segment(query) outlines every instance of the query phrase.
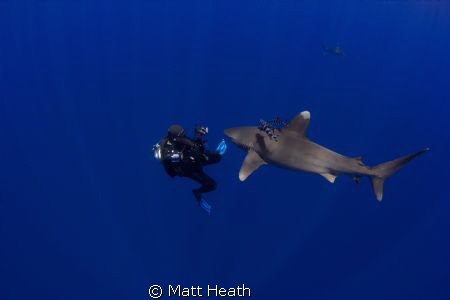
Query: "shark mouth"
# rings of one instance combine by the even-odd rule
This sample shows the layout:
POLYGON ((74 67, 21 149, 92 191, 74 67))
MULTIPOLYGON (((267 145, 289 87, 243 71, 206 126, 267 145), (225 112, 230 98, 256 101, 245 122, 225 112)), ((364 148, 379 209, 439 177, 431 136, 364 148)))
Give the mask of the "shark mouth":
POLYGON ((245 150, 253 150, 254 148, 254 144, 252 143, 247 143, 244 141, 238 141, 237 139, 230 137, 229 137, 233 143, 235 143, 240 149, 245 150))
POLYGON ((224 134, 231 139, 233 143, 234 143, 240 148, 244 150, 249 150, 254 149, 254 143, 256 138, 255 135, 258 131, 256 127, 239 127, 235 128, 231 128, 224 130, 224 134))
POLYGON ((239 148, 241 148, 243 150, 254 150, 254 146, 252 145, 250 145, 238 143, 235 142, 239 148))

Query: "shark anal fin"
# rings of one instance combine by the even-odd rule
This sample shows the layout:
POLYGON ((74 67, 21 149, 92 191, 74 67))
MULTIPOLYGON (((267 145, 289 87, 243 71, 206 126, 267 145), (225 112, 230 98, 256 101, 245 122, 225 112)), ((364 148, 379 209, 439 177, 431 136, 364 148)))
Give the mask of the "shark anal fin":
POLYGON ((323 173, 319 174, 321 175, 327 180, 331 183, 335 183, 334 182, 337 176, 330 173, 323 173))
POLYGON ((245 158, 240 170, 239 175, 239 179, 242 181, 246 180, 249 175, 250 175, 257 169, 262 165, 267 164, 254 150, 249 150, 247 155, 245 158))
POLYGON ((303 111, 290 121, 290 122, 287 127, 292 130, 296 131, 298 133, 303 136, 306 136, 306 132, 309 124, 310 118, 310 112, 308 111, 303 111))

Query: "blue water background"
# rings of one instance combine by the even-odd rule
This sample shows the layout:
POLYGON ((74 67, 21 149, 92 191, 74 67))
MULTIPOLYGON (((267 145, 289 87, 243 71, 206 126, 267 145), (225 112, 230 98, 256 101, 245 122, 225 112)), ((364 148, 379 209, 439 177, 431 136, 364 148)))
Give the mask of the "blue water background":
POLYGON ((253 299, 450 299, 450 195, 449 190, 450 8, 449 1, 152 1, 0 0, 0 299, 149 299, 148 289, 152 284, 192 286, 251 287, 253 299), (223 138, 223 128, 255 124, 259 119, 279 116, 288 120, 303 110, 311 110, 309 137, 323 145, 348 156, 362 156, 366 164, 375 165, 429 146, 433 149, 386 182, 384 201, 378 204, 366 177, 358 187, 349 177, 338 177, 334 185, 320 177, 264 166, 242 183, 237 176, 245 153, 230 143, 222 163, 206 169, 220 183, 217 191, 206 196, 214 206, 211 218, 196 206, 190 190, 197 185, 191 181, 169 178, 149 151, 172 123, 182 123, 190 133, 197 122, 210 127, 209 143, 212 148, 223 138), (332 46, 338 43, 345 50, 345 57, 322 54, 322 45, 332 46))

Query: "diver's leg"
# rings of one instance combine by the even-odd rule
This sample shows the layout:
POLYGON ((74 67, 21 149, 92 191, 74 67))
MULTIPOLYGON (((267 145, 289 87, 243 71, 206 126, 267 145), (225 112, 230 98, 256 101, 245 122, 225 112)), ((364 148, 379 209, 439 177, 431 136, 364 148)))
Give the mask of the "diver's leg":
POLYGON ((201 170, 195 172, 191 173, 189 177, 194 180, 201 184, 200 188, 199 188, 195 190, 199 193, 204 193, 214 191, 217 187, 217 182, 201 170))
POLYGON ((188 177, 200 183, 202 185, 197 189, 193 189, 192 191, 197 201, 199 206, 203 209, 209 214, 211 214, 211 205, 203 199, 202 194, 203 193, 212 191, 216 189, 217 185, 217 183, 210 177, 201 170, 200 170, 190 174, 188 177))
POLYGON ((204 162, 204 165, 214 164, 220 162, 222 157, 223 156, 218 153, 209 153, 207 157, 209 158, 204 162))

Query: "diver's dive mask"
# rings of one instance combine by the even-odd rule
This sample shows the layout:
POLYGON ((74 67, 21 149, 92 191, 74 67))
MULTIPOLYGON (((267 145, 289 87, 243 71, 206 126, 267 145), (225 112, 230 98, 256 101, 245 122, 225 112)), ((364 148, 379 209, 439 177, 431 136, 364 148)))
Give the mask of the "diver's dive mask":
POLYGON ((195 128, 195 132, 196 136, 204 137, 205 136, 208 134, 208 127, 204 126, 198 126, 195 128))

